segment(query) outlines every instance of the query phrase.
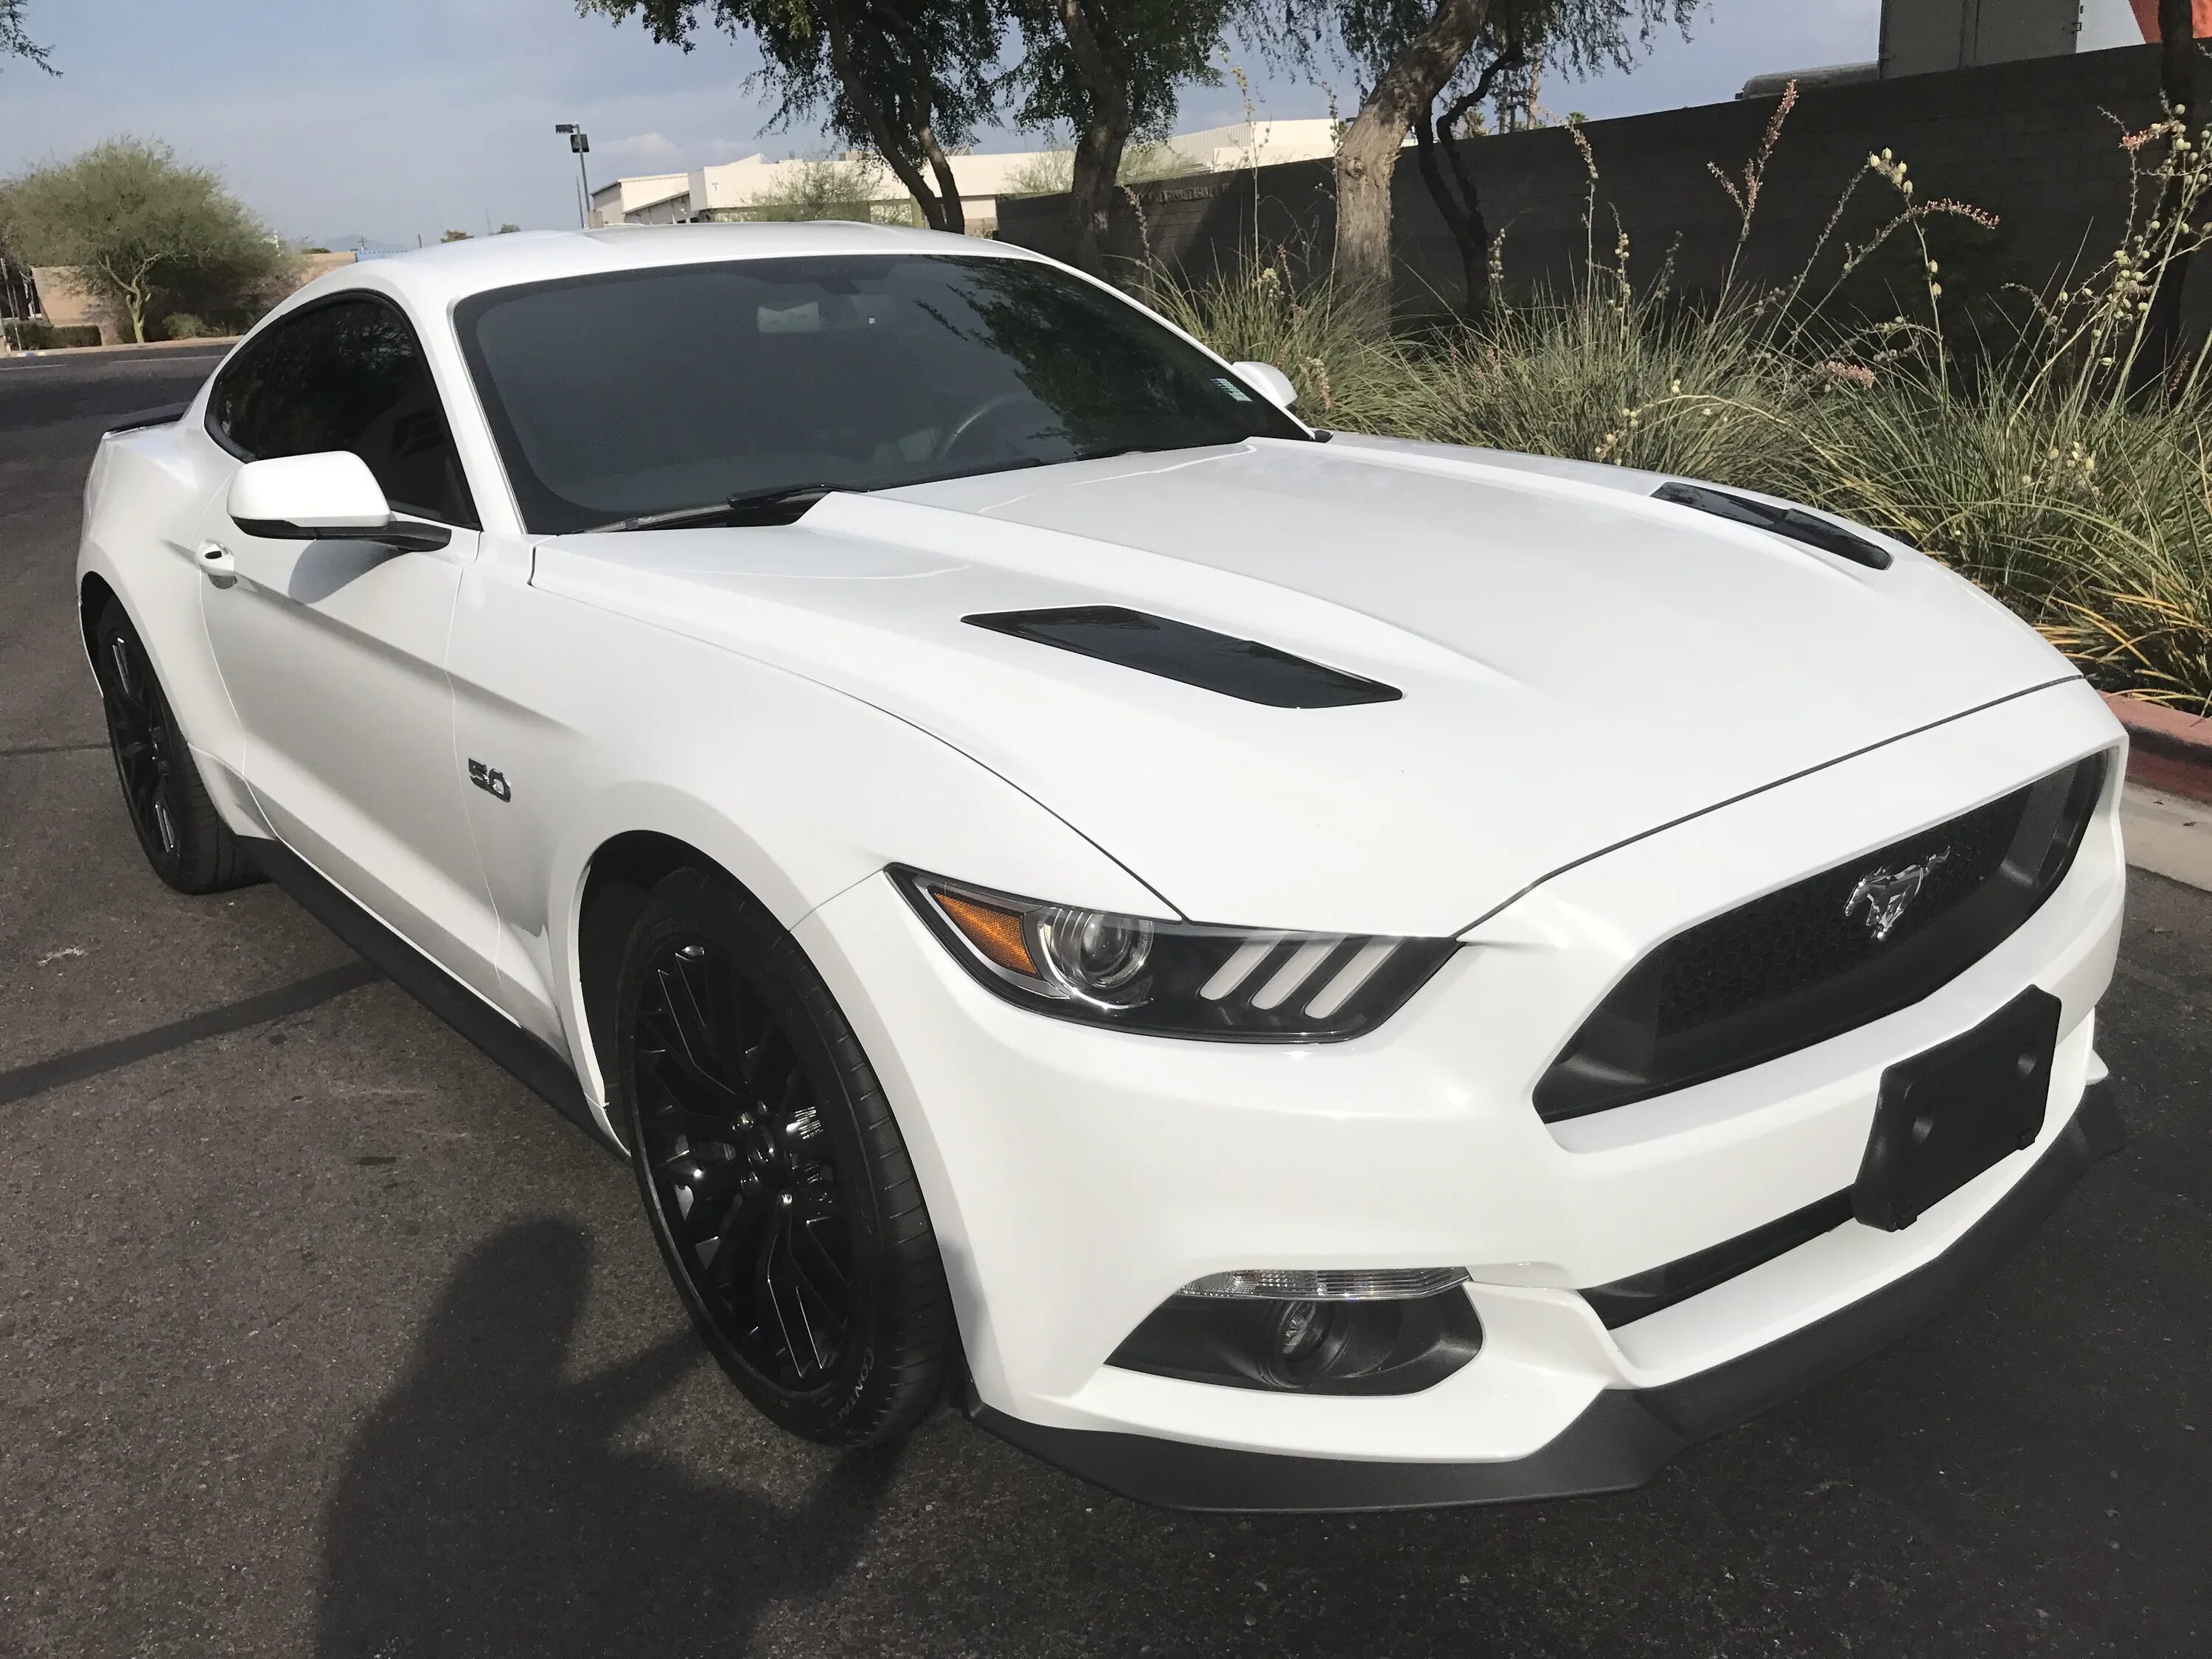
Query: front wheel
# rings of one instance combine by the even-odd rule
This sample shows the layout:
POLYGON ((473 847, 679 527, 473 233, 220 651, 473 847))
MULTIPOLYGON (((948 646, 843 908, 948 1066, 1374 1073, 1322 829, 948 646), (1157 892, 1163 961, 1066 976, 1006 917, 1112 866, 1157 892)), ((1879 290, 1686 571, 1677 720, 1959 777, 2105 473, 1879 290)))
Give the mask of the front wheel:
POLYGON ((630 927, 616 981, 617 1060, 611 1080, 643 1201, 666 1266, 696 1328, 729 1376, 763 1413, 785 1429, 823 1444, 850 1446, 887 1441, 908 1431, 943 1396, 957 1339, 941 1262, 912 1164, 877 1079, 830 994, 790 935, 754 899, 726 878, 685 868, 654 885, 630 927))

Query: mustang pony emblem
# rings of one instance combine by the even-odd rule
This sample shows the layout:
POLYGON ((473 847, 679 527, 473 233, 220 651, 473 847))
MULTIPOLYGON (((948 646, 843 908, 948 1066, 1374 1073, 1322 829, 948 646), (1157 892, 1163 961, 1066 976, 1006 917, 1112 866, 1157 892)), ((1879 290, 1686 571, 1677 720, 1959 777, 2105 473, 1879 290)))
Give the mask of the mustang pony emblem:
POLYGON ((1864 921, 1874 941, 1881 942, 1886 939, 1923 888, 1930 873, 1950 857, 1950 849, 1946 848, 1921 860, 1893 870, 1881 866, 1859 879, 1846 903, 1844 914, 1847 920, 1864 906, 1864 921))

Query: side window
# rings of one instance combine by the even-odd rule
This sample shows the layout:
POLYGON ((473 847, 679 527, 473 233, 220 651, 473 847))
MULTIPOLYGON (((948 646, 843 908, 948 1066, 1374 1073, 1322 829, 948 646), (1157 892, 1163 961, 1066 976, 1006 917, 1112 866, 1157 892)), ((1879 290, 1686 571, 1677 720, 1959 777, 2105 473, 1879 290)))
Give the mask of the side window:
POLYGON ((234 453, 252 460, 344 449, 361 456, 397 511, 469 527, 478 526, 446 418, 413 331, 398 310, 378 300, 349 298, 319 305, 275 323, 222 373, 210 398, 209 423, 213 434, 234 453))

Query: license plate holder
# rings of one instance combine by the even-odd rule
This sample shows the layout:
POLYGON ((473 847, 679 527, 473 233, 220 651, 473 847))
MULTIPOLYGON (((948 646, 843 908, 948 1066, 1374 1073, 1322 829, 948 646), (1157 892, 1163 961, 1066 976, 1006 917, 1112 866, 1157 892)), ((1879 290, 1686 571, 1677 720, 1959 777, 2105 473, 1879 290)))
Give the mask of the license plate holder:
POLYGON ((1860 1222, 1887 1231, 1908 1226, 1926 1209, 2015 1151, 2033 1145, 2043 1127, 2061 1006, 2057 997, 2032 987, 1997 1012, 1965 1033, 1887 1068, 1882 1075, 1874 1123, 1853 1192, 1854 1214, 1860 1222))

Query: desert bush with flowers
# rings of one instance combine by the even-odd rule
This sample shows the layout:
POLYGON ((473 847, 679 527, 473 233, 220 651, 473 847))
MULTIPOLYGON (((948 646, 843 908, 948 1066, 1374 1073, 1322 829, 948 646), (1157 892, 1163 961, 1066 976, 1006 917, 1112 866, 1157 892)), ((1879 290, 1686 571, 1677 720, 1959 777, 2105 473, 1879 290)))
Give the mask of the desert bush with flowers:
MULTIPOLYGON (((2140 131, 2120 133, 2135 185, 2126 235, 2100 265, 2044 294, 1969 295, 1947 286, 1930 229, 1995 222, 1971 204, 1922 198, 1903 159, 1880 150, 1842 191, 1826 230, 1790 283, 1754 286, 1734 265, 1717 294, 1675 295, 1665 270, 1635 283, 1626 237, 1605 233, 1600 167, 1577 130, 1591 180, 1585 213, 1592 248, 1572 289, 1500 303, 1481 319, 1381 339, 1363 336, 1339 293, 1297 283, 1285 259, 1204 284, 1150 277, 1151 301, 1228 357, 1273 362, 1300 386, 1302 413, 1322 426, 1613 463, 1759 489, 1844 515, 1918 546, 1982 585, 2038 627, 2102 687, 2212 711, 2212 390, 2194 359, 2153 369, 2152 300, 2160 273, 2212 240, 2212 133, 2172 116, 2140 131), (1903 252, 1917 276, 1909 305, 1881 317, 1838 299, 1877 255, 1893 269, 1903 252), (1841 234, 1866 191, 1884 201, 1880 222, 1856 243, 1841 234)), ((1715 174, 1736 204, 1747 243, 1765 175, 1796 99, 1783 98, 1760 148, 1740 173, 1715 174)))

